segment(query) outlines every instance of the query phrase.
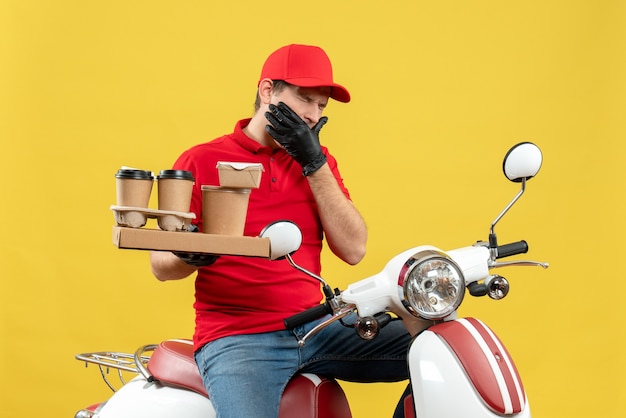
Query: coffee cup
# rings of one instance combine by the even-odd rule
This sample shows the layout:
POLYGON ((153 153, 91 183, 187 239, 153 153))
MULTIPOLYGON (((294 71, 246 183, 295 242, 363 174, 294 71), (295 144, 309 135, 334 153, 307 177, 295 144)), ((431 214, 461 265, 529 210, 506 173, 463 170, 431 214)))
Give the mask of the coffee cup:
POLYGON ((153 175, 151 171, 123 168, 116 173, 116 201, 118 206, 144 208, 148 208, 151 193, 154 181, 153 175))
POLYGON ((180 170, 161 170, 157 178, 158 202, 158 209, 170 211, 185 212, 189 212, 193 187, 195 179, 190 171, 180 170))
MULTIPOLYGON (((191 172, 183 170, 161 170, 157 178, 158 202, 158 209, 163 211, 184 212, 189 212, 194 182, 195 180, 191 172)), ((169 231, 185 230, 185 219, 175 214, 161 214, 158 218, 158 224, 161 229, 169 231)))

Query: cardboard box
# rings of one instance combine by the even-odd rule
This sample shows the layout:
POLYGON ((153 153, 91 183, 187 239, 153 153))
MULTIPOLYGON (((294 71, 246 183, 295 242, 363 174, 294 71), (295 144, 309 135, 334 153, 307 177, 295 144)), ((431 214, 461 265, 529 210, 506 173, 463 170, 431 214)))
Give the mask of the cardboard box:
POLYGON ((262 164, 258 163, 225 162, 224 162, 218 162, 217 164, 220 186, 234 188, 259 188, 261 177, 263 170, 262 164))
POLYGON ((113 230, 113 244, 122 249, 158 250, 167 251, 178 251, 261 257, 270 258, 270 238, 265 238, 241 236, 230 236, 200 233, 167 231, 144 228, 134 228, 115 226, 113 230))

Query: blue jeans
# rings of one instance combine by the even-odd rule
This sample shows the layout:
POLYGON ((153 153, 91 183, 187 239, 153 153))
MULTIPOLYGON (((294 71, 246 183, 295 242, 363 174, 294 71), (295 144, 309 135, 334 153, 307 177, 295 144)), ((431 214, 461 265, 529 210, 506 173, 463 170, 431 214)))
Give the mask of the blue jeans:
POLYGON ((380 335, 372 341, 361 340, 354 330, 335 322, 309 339, 303 347, 298 347, 298 339, 317 324, 320 320, 306 324, 291 331, 285 330, 268 333, 231 336, 208 343, 196 352, 195 357, 204 383, 219 418, 263 418, 278 417, 280 397, 290 378, 298 372, 307 372, 348 381, 363 382, 390 382, 408 379, 408 372, 406 356, 410 338, 401 321, 394 321, 383 328, 380 335))

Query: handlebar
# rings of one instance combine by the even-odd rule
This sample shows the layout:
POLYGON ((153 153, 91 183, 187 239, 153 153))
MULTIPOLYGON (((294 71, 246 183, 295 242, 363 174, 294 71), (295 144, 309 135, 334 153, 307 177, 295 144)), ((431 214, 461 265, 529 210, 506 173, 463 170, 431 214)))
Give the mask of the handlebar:
POLYGON ((285 319, 284 322, 286 329, 291 330, 298 326, 302 325, 309 322, 324 316, 324 315, 333 313, 332 309, 328 303, 324 303, 294 315, 285 319))
POLYGON ((497 247, 497 259, 519 254, 528 253, 528 243, 524 240, 519 241, 503 245, 497 247))

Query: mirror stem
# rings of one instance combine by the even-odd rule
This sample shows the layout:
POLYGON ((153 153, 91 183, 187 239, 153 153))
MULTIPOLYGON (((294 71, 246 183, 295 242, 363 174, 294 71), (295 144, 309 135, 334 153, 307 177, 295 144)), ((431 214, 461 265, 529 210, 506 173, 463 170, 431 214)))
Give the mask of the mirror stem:
POLYGON ((518 193, 513 199, 496 218, 492 223, 491 225, 490 232, 491 235, 495 236, 495 234, 494 230, 495 226, 500 220, 517 201, 521 196, 524 192, 526 187, 526 178, 522 178, 521 181, 522 185, 521 189, 518 193))
POLYGON ((322 283, 323 285, 327 286, 327 284, 325 280, 321 277, 310 271, 300 266, 295 263, 291 256, 291 254, 288 254, 284 257, 286 257, 290 265, 296 269, 316 279, 322 283))

